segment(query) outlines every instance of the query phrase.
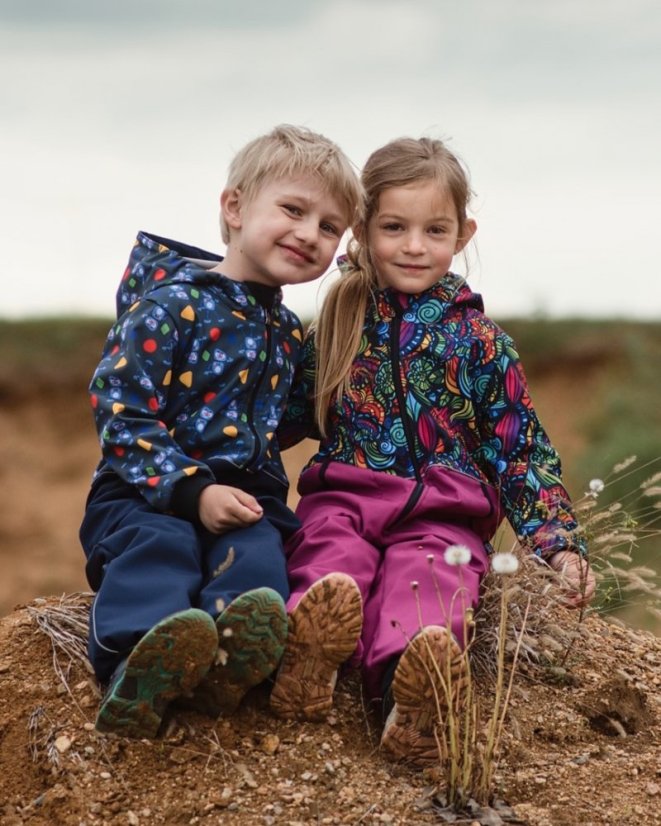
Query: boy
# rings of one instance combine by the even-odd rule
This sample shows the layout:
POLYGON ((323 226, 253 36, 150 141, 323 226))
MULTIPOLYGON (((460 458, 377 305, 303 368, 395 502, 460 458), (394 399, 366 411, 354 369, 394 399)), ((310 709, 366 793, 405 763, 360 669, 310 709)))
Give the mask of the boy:
POLYGON ((100 683, 109 683, 97 717, 96 729, 139 737, 155 737, 169 702, 176 700, 213 716, 236 709, 245 693, 276 669, 288 633, 284 601, 289 596, 282 543, 299 525, 285 504, 288 485, 274 434, 285 406, 301 344, 301 323, 282 303, 281 286, 314 280, 327 269, 358 205, 361 189, 350 163, 336 145, 322 136, 298 127, 281 126, 245 146, 234 159, 220 200, 222 237, 227 246, 225 257, 140 232, 117 296, 118 320, 111 331, 89 389, 103 455, 95 474, 79 536, 87 557, 86 576, 96 594, 90 617, 89 655, 100 683))

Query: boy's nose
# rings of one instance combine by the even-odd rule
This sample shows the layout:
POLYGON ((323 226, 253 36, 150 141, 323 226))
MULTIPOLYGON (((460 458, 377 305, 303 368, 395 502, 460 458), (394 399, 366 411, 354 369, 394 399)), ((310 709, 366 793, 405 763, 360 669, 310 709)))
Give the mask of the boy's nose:
POLYGON ((317 242, 319 233, 319 228, 316 221, 310 221, 305 220, 297 223, 295 230, 295 236, 301 241, 309 245, 313 245, 317 242))

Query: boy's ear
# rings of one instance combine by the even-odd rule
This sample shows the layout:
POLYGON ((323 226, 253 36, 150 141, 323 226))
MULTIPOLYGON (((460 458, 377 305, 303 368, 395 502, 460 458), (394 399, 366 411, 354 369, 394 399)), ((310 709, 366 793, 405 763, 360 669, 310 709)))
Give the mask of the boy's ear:
POLYGON ((241 228, 241 212, 242 194, 239 188, 223 190, 220 197, 220 205, 222 215, 228 227, 237 230, 241 228))
POLYGON ((471 219, 467 219, 465 220, 461 235, 457 240, 455 248, 455 254, 459 253, 471 240, 477 229, 477 224, 475 220, 471 219))

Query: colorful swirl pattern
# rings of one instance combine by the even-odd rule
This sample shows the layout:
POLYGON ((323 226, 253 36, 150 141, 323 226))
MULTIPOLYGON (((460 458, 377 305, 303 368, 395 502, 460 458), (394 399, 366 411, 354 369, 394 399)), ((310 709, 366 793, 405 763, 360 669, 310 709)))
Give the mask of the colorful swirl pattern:
MULTIPOLYGON (((407 295, 388 289, 378 292, 367 314, 359 351, 351 368, 349 390, 331 407, 329 434, 310 463, 335 461, 406 477, 423 476, 429 465, 441 466, 466 474, 497 489, 502 509, 519 537, 539 555, 570 547, 583 549, 567 491, 562 482, 560 461, 533 409, 524 372, 512 339, 484 314, 482 300, 458 275, 450 274, 422 295, 407 295), (397 352, 393 352, 392 336, 395 323, 399 325, 397 352), (405 399, 403 410, 397 397, 405 399)), ((311 333, 306 339, 297 388, 290 401, 282 438, 301 428, 309 432, 314 383, 314 337, 311 333)))

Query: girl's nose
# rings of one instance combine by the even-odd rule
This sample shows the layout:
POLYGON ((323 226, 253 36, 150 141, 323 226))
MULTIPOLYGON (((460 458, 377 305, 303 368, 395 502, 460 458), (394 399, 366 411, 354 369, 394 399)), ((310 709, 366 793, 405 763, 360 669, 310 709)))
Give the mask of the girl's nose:
POLYGON ((425 251, 424 239, 420 233, 414 232, 409 232, 405 238, 404 248, 411 254, 419 254, 425 251))

